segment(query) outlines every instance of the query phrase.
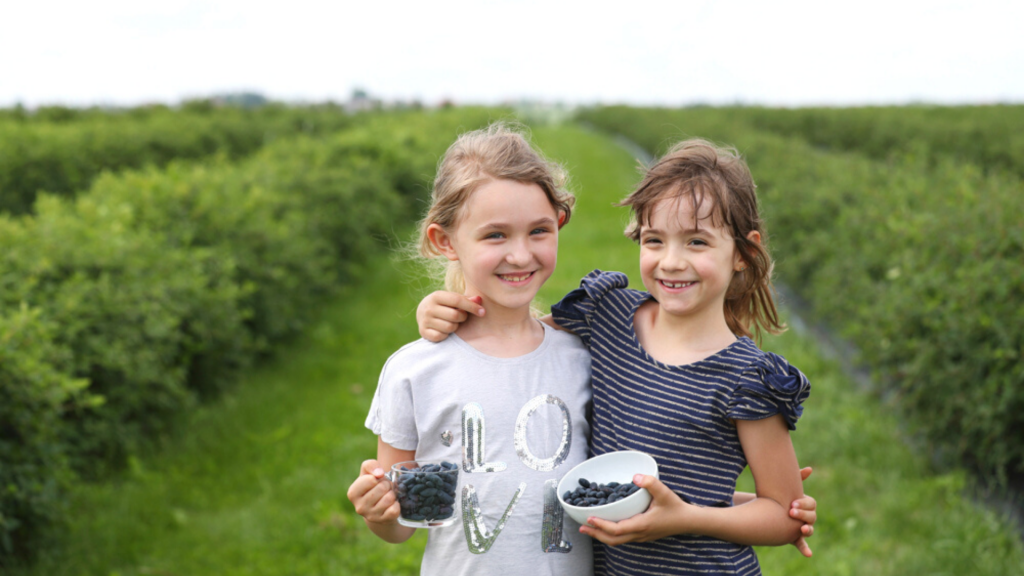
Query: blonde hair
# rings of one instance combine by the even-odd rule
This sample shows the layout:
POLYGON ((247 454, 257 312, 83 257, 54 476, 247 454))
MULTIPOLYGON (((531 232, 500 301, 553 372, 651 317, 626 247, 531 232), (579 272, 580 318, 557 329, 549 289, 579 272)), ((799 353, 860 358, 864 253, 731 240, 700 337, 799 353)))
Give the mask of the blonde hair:
POLYGON ((427 237, 427 228, 435 223, 452 234, 464 213, 464 206, 473 192, 488 181, 503 179, 539 186, 555 210, 564 214, 559 223, 560 227, 568 223, 576 198, 565 189, 567 176, 560 166, 548 160, 532 147, 522 129, 507 122, 494 122, 486 128, 462 134, 448 149, 440 161, 431 196, 431 204, 419 227, 418 249, 420 256, 430 261, 443 261, 445 287, 448 291, 463 293, 465 289, 465 280, 459 261, 446 261, 427 237))
POLYGON ((732 236, 737 250, 747 269, 734 274, 726 294, 724 314, 730 330, 738 336, 751 336, 751 326, 759 341, 763 330, 776 335, 787 328, 780 321, 774 300, 771 279, 773 263, 767 248, 767 238, 764 222, 760 215, 754 182, 748 167, 735 148, 717 146, 703 139, 690 139, 678 143, 648 169, 638 187, 618 205, 631 207, 631 221, 625 231, 626 236, 639 243, 641 225, 648 224, 655 205, 665 199, 692 202, 695 218, 699 218, 704 201, 711 202, 711 225, 724 227, 732 236), (747 237, 754 230, 760 234, 761 242, 754 242, 747 237))

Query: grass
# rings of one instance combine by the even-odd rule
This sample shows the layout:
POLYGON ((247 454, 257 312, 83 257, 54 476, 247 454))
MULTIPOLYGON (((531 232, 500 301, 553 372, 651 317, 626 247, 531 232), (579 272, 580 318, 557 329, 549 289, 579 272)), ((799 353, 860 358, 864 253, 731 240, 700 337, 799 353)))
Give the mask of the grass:
MULTIPOLYGON (((383 258, 364 268, 357 286, 347 287, 339 300, 324 306, 319 322, 302 338, 241 378, 230 394, 184 418, 178 434, 152 453, 138 455, 124 473, 101 483, 78 486, 64 527, 54 531, 33 567, 11 567, 10 576, 417 574, 424 535, 403 546, 384 545, 364 529, 344 495, 362 460, 375 454, 375 438, 362 426, 383 360, 402 344, 416 338, 414 307, 427 288, 404 263, 383 258)), ((820 510, 811 560, 804 559, 791 547, 758 550, 765 574, 1008 574, 1024 572, 1024 551, 1005 519, 973 505, 963 495, 967 481, 964 473, 933 474, 925 458, 900 442, 900 425, 889 408, 854 386, 836 364, 823 359, 811 339, 791 333, 767 341, 764 347, 782 354, 812 377, 814 389, 793 438, 802 464, 816 467, 806 489, 818 499, 820 510)), ((625 224, 624 210, 611 207, 638 179, 630 156, 609 140, 573 127, 535 129, 537 144, 573 173, 579 208, 561 236, 559 268, 541 294, 542 303, 552 304, 594 267, 625 271, 637 282, 635 246, 619 233, 625 224)), ((748 476, 741 486, 750 489, 748 476)))

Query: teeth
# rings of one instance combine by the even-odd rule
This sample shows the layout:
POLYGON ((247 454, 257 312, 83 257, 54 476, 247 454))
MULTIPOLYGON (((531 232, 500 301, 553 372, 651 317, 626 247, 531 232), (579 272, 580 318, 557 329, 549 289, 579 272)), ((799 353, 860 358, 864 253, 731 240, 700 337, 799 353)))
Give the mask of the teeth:
POLYGON ((662 282, 666 287, 676 289, 688 286, 694 283, 693 281, 687 282, 671 282, 662 280, 662 282))
POLYGON ((513 282, 517 282, 525 280, 531 276, 531 273, 524 274, 515 276, 511 275, 500 275, 498 276, 507 281, 513 282))

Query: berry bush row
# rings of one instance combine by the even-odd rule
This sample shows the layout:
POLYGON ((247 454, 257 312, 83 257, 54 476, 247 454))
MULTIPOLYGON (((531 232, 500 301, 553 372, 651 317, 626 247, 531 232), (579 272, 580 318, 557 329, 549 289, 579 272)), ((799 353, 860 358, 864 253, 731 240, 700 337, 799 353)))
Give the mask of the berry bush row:
POLYGON ((172 426, 173 416, 230 385, 234 373, 303 328, 323 300, 352 275, 353 266, 422 207, 437 160, 458 132, 485 125, 494 111, 464 108, 442 112, 382 114, 359 127, 320 138, 301 135, 276 141, 240 163, 222 156, 199 163, 172 162, 167 166, 103 175, 76 198, 41 195, 33 215, 0 215, 0 373, 0 556, 30 550, 33 537, 61 512, 62 495, 75 478, 88 478, 122 462, 172 426))

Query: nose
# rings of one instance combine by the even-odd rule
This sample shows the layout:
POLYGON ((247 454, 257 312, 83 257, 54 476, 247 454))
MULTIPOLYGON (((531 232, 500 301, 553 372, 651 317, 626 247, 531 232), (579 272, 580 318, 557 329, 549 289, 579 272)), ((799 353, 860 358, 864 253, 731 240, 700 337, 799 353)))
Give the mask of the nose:
POLYGON ((506 261, 511 265, 519 267, 526 266, 531 261, 532 257, 526 240, 520 239, 508 243, 508 251, 506 255, 506 261))
POLYGON ((664 253, 664 255, 659 262, 659 266, 662 270, 669 271, 676 271, 685 270, 688 266, 688 262, 685 251, 683 247, 674 245, 674 243, 670 243, 664 253))

